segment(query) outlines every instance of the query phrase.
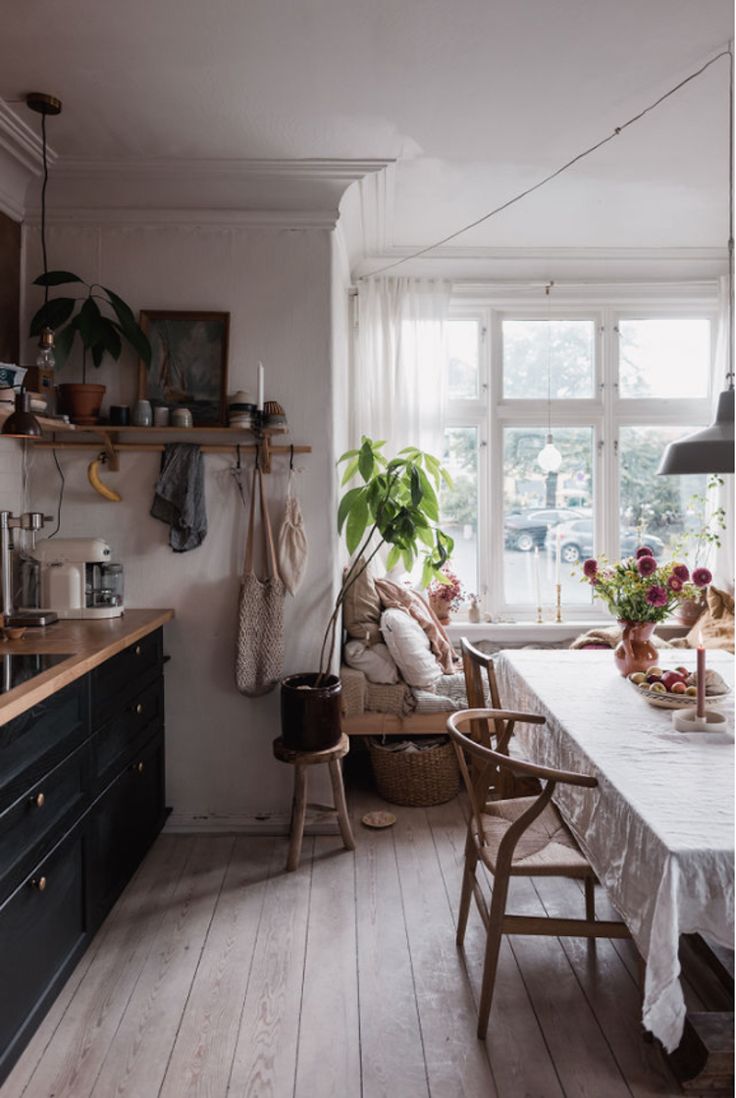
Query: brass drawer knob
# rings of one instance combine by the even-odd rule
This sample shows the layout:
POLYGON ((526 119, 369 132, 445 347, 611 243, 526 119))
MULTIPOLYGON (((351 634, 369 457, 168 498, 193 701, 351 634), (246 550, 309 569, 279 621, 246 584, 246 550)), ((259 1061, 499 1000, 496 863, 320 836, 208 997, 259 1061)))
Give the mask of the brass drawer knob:
POLYGON ((32 804, 41 809, 45 804, 45 795, 41 790, 35 795, 30 798, 32 804))
POLYGON ((134 652, 136 656, 140 656, 142 652, 142 649, 140 645, 136 645, 134 651, 134 652))
POLYGON ((135 710, 136 714, 140 715, 144 712, 144 707, 142 703, 138 703, 137 705, 136 703, 135 710))
POLYGON ((30 883, 33 888, 40 892, 46 891, 47 883, 47 878, 44 876, 37 878, 33 878, 30 883))
POLYGON ((135 769, 138 774, 142 774, 144 771, 145 767, 143 761, 140 761, 136 764, 135 769))

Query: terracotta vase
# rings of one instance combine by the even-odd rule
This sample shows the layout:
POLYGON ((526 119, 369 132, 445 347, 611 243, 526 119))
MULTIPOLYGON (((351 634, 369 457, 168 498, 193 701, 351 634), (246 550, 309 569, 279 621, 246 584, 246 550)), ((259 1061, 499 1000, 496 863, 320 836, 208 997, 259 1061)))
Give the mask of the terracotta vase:
POLYGON ((645 672, 651 667, 656 665, 658 658, 658 653, 650 639, 657 623, 651 622, 634 622, 620 621, 622 632, 621 640, 613 653, 618 671, 623 676, 627 676, 634 672, 645 672))
POLYGON ((673 616, 674 620, 686 627, 691 628, 699 619, 706 605, 705 599, 702 597, 698 600, 686 600, 680 603, 673 616))
POLYGON ((450 614, 447 601, 435 596, 430 596, 429 603, 432 610, 442 625, 446 625, 450 623, 450 614))
POLYGON ((69 415, 72 422, 82 425, 95 425, 98 421, 101 404, 106 390, 105 386, 97 384, 64 383, 57 387, 59 410, 69 415))

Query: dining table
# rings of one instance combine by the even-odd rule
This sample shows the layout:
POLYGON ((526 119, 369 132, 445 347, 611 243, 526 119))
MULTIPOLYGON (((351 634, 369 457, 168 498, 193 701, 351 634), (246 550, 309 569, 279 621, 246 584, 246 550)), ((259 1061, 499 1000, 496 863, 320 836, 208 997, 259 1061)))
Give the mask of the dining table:
MULTIPOLYGON (((534 763, 596 776, 597 786, 591 789, 558 784, 553 799, 625 924, 646 964, 642 1023, 671 1053, 681 1042, 686 1016, 678 953, 682 934, 698 934, 732 950, 734 927, 734 728, 732 694, 728 694, 718 709, 728 717, 721 730, 685 733, 674 730, 671 710, 653 706, 638 687, 619 674, 610 651, 530 650, 503 650, 494 660, 500 693, 505 708, 544 715, 545 725, 516 724, 516 751, 534 763)), ((716 671, 732 690, 735 660, 729 652, 707 651, 707 668, 716 671)), ((663 667, 695 669, 696 651, 683 649, 660 652, 663 667)))

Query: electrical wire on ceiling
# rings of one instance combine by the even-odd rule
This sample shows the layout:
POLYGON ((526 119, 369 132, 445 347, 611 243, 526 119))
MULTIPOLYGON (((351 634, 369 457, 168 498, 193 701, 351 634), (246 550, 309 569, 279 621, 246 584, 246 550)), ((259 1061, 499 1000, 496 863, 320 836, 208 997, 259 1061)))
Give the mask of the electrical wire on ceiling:
POLYGON ((439 240, 360 277, 359 281, 382 274, 401 265, 421 257, 454 240, 466 232, 482 224, 525 198, 556 178, 579 162, 615 139, 625 130, 638 122, 687 85, 698 78, 723 57, 732 58, 733 52, 729 45, 654 101, 625 122, 618 126, 608 135, 579 153, 537 182, 495 208, 439 240))

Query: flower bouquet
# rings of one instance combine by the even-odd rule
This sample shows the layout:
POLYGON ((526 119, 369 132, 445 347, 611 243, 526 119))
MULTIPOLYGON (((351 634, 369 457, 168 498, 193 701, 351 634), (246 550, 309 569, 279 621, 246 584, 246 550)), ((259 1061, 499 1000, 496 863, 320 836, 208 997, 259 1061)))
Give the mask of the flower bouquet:
POLYGON ((446 565, 442 570, 444 580, 436 579, 431 582, 427 589, 427 595, 432 609, 441 623, 446 624, 450 619, 450 612, 458 609, 464 600, 464 592, 460 578, 446 565))
POLYGON ((612 565, 604 560, 587 559, 583 565, 583 577, 593 588, 593 594, 605 602, 612 614, 622 627, 622 639, 615 652, 616 663, 621 674, 628 675, 636 671, 645 671, 657 663, 657 652, 650 639, 657 623, 663 621, 684 601, 697 598, 701 590, 711 582, 712 576, 707 567, 696 568, 691 574, 686 564, 674 561, 658 564, 649 547, 643 546, 636 550, 635 556, 612 565))

